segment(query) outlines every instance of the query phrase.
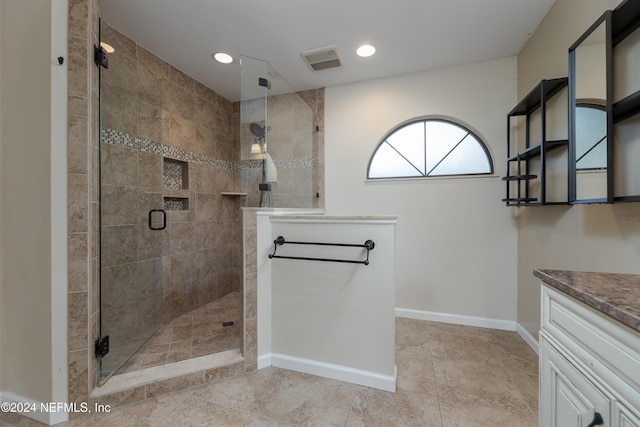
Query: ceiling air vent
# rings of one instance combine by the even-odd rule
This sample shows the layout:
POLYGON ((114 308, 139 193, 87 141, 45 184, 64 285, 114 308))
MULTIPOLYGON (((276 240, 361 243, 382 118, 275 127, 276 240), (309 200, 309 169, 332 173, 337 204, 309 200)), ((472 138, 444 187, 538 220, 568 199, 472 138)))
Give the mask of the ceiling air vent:
POLYGON ((302 52, 302 56, 311 69, 315 71, 338 67, 342 66, 343 62, 341 54, 336 46, 327 46, 302 52))

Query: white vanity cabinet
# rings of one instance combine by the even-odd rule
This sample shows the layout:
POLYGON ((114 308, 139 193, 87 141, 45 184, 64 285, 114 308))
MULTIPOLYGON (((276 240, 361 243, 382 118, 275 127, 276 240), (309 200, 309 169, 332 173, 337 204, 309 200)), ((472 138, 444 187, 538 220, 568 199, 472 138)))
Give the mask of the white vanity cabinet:
POLYGON ((640 427, 640 331, 621 323, 571 296, 543 283, 539 362, 540 382, 539 427, 586 427, 600 425, 608 427, 640 427))

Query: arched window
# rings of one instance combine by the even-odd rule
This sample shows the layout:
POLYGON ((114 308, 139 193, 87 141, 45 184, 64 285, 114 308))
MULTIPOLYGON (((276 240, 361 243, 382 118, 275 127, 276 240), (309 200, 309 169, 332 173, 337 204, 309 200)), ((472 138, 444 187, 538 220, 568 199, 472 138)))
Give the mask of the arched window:
POLYGON ((397 127, 384 137, 374 153, 369 163, 367 174, 367 179, 412 178, 460 175, 487 175, 493 173, 493 165, 490 155, 486 146, 479 136, 464 126, 449 119, 437 118, 428 118, 415 120, 397 127))

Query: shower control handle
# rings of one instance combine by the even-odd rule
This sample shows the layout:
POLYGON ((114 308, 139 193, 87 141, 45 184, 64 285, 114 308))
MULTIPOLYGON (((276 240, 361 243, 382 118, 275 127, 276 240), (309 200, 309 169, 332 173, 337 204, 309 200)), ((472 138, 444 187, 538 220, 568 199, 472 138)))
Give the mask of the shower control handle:
POLYGON ((167 222, 167 215, 165 210, 161 209, 153 209, 149 211, 148 220, 148 224, 150 229, 153 230, 163 230, 166 228, 167 222), (153 224, 152 220, 154 212, 161 212, 162 214, 162 225, 158 227, 154 227, 153 224))

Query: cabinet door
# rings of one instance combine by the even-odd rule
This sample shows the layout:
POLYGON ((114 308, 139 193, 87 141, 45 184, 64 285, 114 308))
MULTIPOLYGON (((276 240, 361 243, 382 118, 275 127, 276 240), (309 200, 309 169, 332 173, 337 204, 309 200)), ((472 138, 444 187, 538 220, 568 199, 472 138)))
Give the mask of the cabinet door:
POLYGON ((547 340, 542 337, 540 351, 540 414, 539 425, 546 427, 588 427, 594 420, 596 412, 600 414, 603 420, 602 426, 611 426, 611 399, 606 395, 573 365, 555 349, 551 345, 547 340))
POLYGON ((613 410, 613 414, 612 427, 640 427, 640 419, 636 416, 627 408, 618 402, 615 403, 613 410))

